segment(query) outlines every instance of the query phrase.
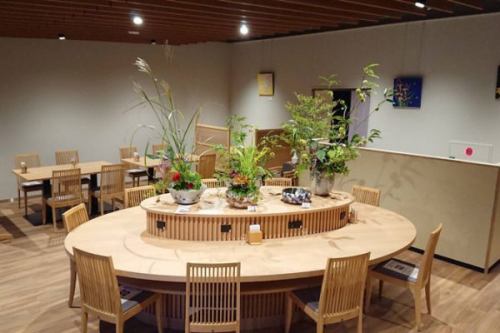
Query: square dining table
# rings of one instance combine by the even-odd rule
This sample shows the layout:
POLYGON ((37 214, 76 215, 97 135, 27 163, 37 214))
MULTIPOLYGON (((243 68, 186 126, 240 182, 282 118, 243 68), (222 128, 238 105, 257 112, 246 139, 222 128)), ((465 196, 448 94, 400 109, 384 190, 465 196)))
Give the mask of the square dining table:
MULTIPOLYGON (((147 168, 148 182, 154 182, 154 169, 162 163, 162 159, 160 157, 156 158, 146 157, 142 156, 137 159, 132 157, 133 158, 127 158, 121 159, 121 162, 127 165, 140 168, 147 168)), ((189 155, 189 160, 193 163, 197 163, 199 160, 199 156, 194 154, 189 155)))
MULTIPOLYGON (((74 168, 80 168, 82 176, 90 176, 90 180, 89 187, 92 192, 98 189, 97 176, 101 172, 102 166, 112 164, 111 162, 103 161, 94 161, 92 162, 85 162, 77 163, 74 167, 72 164, 58 165, 54 165, 28 168, 26 173, 22 173, 21 169, 13 169, 12 172, 24 182, 38 181, 42 181, 43 185, 42 194, 45 198, 49 198, 51 195, 51 180, 53 171, 58 170, 62 170, 74 168)), ((89 198, 89 200, 93 200, 92 205, 92 210, 89 214, 97 214, 97 206, 98 208, 97 198, 89 198)), ((49 207, 46 211, 46 217, 47 221, 51 221, 52 217, 52 213, 49 207)))

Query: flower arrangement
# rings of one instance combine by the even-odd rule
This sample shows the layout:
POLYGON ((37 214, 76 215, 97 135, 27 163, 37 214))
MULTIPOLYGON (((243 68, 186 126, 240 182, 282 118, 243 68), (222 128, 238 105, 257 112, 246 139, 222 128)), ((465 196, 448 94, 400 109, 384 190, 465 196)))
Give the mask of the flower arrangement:
MULTIPOLYGON (((353 126, 353 119, 356 119, 356 113, 361 103, 366 102, 368 96, 379 86, 375 81, 378 77, 375 71, 377 64, 372 64, 363 68, 363 74, 360 87, 354 90, 358 100, 349 111, 346 102, 341 99, 335 99, 333 89, 338 83, 335 75, 320 78, 326 83, 331 95, 327 98, 318 96, 313 97, 296 94, 297 103, 287 103, 286 107, 292 118, 283 125, 284 133, 284 139, 290 144, 293 151, 297 153, 299 160, 297 166, 297 172, 310 170, 316 194, 327 194, 333 185, 334 174, 347 174, 349 170, 347 162, 353 160, 359 156, 358 148, 380 137, 380 131, 376 129, 371 129, 366 137, 358 134, 349 135, 349 128, 353 126)), ((367 120, 372 113, 378 111, 383 103, 392 102, 392 91, 385 89, 384 98, 364 119, 360 119, 353 131, 367 120)))
MULTIPOLYGON (((135 91, 141 96, 141 102, 135 106, 147 105, 154 114, 159 124, 159 135, 166 148, 157 153, 157 156, 144 155, 152 157, 162 158, 162 163, 155 169, 159 178, 155 185, 157 192, 163 193, 168 189, 171 193, 174 191, 204 191, 200 175, 194 169, 191 157, 193 152, 193 147, 188 145, 188 139, 194 137, 194 127, 199 117, 200 110, 198 110, 186 121, 182 113, 176 108, 171 89, 167 82, 156 77, 148 63, 141 58, 137 58, 135 65, 139 72, 145 73, 151 80, 154 90, 153 94, 148 93, 140 84, 134 82, 135 91)), ((141 125, 139 128, 146 127, 152 129, 156 128, 149 125, 145 126, 141 125)), ((183 194, 181 192, 178 197, 173 199, 181 198, 183 194)), ((185 199, 183 203, 189 203, 185 199)), ((146 148, 147 153, 149 143, 146 148)))
POLYGON ((245 123, 245 118, 240 116, 232 116, 227 120, 227 125, 230 129, 231 133, 231 145, 229 150, 220 145, 214 147, 223 162, 224 168, 217 173, 217 177, 220 181, 224 181, 228 186, 226 193, 226 198, 231 206, 239 208, 244 208, 250 205, 255 205, 261 197, 260 188, 263 178, 271 174, 265 167, 265 163, 274 155, 266 142, 264 142, 258 146, 246 144, 248 134, 253 128, 245 123))

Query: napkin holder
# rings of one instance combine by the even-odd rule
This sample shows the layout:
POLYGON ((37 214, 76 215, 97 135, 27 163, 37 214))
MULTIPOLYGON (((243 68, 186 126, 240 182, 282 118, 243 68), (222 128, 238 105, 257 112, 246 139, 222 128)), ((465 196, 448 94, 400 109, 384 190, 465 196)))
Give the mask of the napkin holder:
POLYGON ((26 164, 25 162, 21 162, 20 169, 21 167, 21 174, 26 174, 28 169, 26 164))
POLYGON ((251 245, 258 245, 262 244, 263 237, 263 233, 260 229, 260 225, 250 225, 247 234, 247 243, 251 245))

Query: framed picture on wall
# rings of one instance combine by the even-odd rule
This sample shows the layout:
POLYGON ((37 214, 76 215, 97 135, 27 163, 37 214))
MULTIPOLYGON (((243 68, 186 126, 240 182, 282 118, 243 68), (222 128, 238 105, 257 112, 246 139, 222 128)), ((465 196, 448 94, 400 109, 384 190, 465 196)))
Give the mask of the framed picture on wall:
POLYGON ((499 65, 497 72, 497 78, 496 91, 495 95, 496 99, 500 99, 500 67, 499 65))
POLYGON ((399 77, 394 79, 393 96, 393 106, 399 108, 421 108, 422 88, 422 77, 399 77))
POLYGON ((312 89, 312 96, 315 97, 319 97, 325 101, 326 102, 331 102, 333 101, 334 93, 333 89, 323 88, 316 88, 312 89))
POLYGON ((274 73, 272 72, 262 72, 257 75, 257 80, 258 86, 259 96, 273 96, 274 94, 274 73))

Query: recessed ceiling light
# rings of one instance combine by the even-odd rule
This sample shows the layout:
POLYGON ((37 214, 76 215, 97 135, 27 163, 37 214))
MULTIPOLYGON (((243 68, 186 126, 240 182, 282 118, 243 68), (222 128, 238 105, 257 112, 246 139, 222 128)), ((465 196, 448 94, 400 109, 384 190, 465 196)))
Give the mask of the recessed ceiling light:
POLYGON ((249 29, 248 25, 244 22, 242 22, 240 26, 240 29, 239 30, 241 35, 245 36, 248 35, 249 31, 249 29))
POLYGON ((58 39, 61 40, 65 40, 66 38, 64 34, 60 33, 58 35, 58 39))
POLYGON ((137 31, 128 31, 128 34, 133 35, 138 35, 141 33, 137 31))
POLYGON ((415 6, 419 8, 425 8, 426 6, 426 0, 418 0, 416 1, 415 2, 415 6))
POLYGON ((156 45, 157 43, 155 39, 152 39, 151 42, 152 45, 156 45))
POLYGON ((135 15, 137 16, 134 16, 132 20, 135 25, 141 25, 143 24, 143 20, 142 17, 135 15))

